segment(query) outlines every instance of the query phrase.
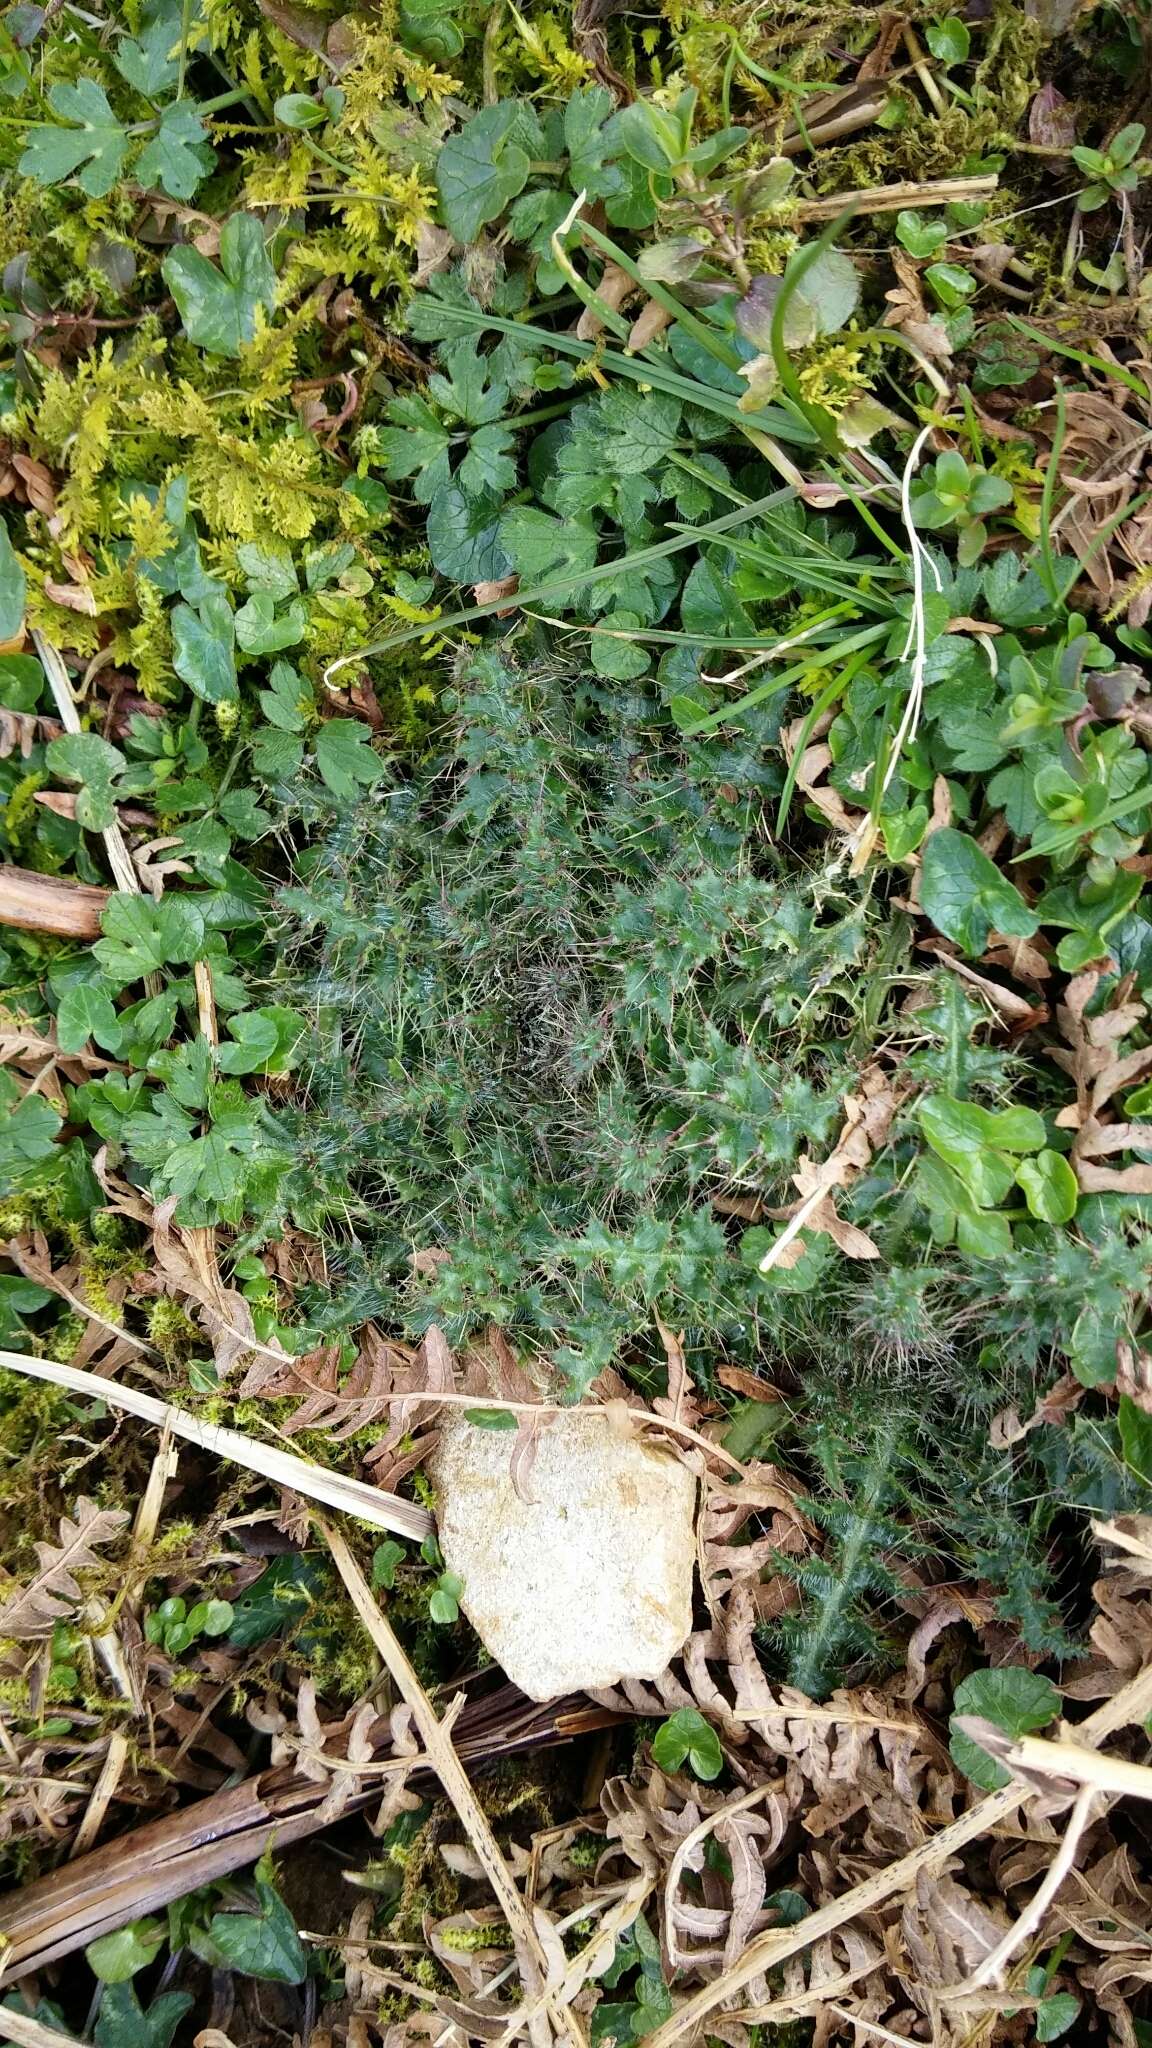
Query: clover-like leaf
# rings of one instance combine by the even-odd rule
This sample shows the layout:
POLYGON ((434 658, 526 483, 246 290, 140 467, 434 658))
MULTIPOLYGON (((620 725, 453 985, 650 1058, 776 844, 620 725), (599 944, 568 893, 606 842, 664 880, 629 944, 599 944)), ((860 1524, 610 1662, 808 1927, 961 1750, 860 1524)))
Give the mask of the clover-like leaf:
POLYGON ((671 1715, 657 1731, 652 1743, 652 1757, 662 1770, 675 1772, 687 1760, 696 1775, 705 1780, 712 1780, 718 1776, 723 1765, 723 1750, 715 1730, 699 1711, 693 1708, 683 1708, 671 1715))

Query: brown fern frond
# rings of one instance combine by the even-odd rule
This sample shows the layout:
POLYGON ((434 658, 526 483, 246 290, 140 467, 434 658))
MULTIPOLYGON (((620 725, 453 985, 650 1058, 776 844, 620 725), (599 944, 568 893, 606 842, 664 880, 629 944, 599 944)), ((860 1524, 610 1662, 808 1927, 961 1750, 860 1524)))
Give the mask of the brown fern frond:
POLYGON ((75 1572, 98 1565, 97 1548, 111 1542, 130 1520, 126 1510, 102 1509, 83 1495, 76 1502, 75 1521, 64 1515, 60 1522, 60 1545, 39 1541, 36 1546, 40 1569, 30 1584, 14 1593, 0 1608, 0 1634, 14 1639, 32 1639, 50 1634, 56 1622, 68 1616, 83 1596, 75 1572))

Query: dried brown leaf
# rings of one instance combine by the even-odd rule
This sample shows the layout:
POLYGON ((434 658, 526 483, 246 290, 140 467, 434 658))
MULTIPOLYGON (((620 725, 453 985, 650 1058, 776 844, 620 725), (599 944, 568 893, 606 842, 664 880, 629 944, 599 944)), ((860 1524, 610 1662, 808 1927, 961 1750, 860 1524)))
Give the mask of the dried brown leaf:
POLYGON ((84 1495, 76 1501, 75 1518, 60 1517, 58 1546, 40 1540, 35 1545, 40 1568, 31 1583, 12 1594, 0 1608, 0 1635, 24 1641, 50 1635, 56 1623, 69 1615, 83 1596, 75 1572, 101 1564, 95 1551, 113 1541, 131 1519, 124 1509, 101 1509, 84 1495))

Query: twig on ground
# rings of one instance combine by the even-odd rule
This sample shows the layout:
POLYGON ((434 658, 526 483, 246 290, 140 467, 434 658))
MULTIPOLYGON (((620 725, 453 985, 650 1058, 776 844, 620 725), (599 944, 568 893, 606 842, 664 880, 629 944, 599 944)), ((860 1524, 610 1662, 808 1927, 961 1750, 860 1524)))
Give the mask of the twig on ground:
POLYGON ((0 876, 0 923, 16 929, 48 933, 80 940, 94 940, 100 936, 102 914, 113 892, 61 876, 41 874, 18 867, 6 866, 0 876))
POLYGON ((949 203, 970 202, 991 196, 998 187, 998 175, 921 182, 907 181, 882 186, 856 189, 817 199, 797 201, 793 216, 805 223, 834 220, 851 205, 866 213, 888 212, 919 206, 941 206, 949 203))
POLYGON ((0 2005, 0 2036, 25 2048, 76 2048, 74 2037, 66 2035, 19 2011, 0 2005))
POLYGON ((110 1736, 106 1755, 87 1807, 68 1853, 70 1860, 88 1851, 95 1843, 109 1806, 117 1790, 128 1756, 128 1739, 121 1731, 114 1731, 110 1736))

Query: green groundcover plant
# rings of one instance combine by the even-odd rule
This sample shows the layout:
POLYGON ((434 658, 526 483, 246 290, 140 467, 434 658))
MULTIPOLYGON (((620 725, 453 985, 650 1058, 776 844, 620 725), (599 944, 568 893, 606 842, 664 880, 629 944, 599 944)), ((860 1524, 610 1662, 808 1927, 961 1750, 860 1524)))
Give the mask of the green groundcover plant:
MULTIPOLYGON (((967 236, 991 219, 991 198, 891 216, 893 245, 924 298, 910 332, 889 322, 875 248, 850 216, 808 226, 813 192, 852 185, 842 151, 799 171, 774 118, 819 85, 827 49, 778 86, 704 15, 619 25, 627 92, 605 83, 568 18, 405 5, 376 14, 137 1, 55 27, 26 5, 2 17, 0 152, 7 166, 0 416, 10 480, 0 541, 2 850, 25 870, 107 886, 109 833, 126 833, 140 889, 114 893, 94 942, 9 930, 0 956, 9 1016, 65 1064, 51 1089, 0 1069, 5 1233, 81 1259, 91 1287, 134 1268, 133 1227, 106 1214, 104 1162, 185 1228, 210 1228, 258 1329, 299 1353, 376 1322, 413 1340, 435 1322, 458 1344, 496 1322, 577 1400, 609 1364, 658 1392, 657 1315, 682 1328, 701 1387, 729 1360, 787 1380, 785 1419, 729 1396, 731 1446, 787 1463, 825 1540, 763 1654, 814 1693, 889 1656, 905 1560, 982 1579, 1031 1652, 1069 1655, 1082 1619, 1065 1595, 1076 1511, 1147 1504, 1146 1419, 1130 1369, 1145 1336, 1152 1168, 1146 631, 1095 608, 1061 508, 1061 421, 1093 364, 1069 344, 1047 454, 990 432, 980 401, 1031 376, 1016 327, 978 316, 967 236), (867 1078, 892 1097, 882 1132, 835 1182, 835 1207, 791 1222, 867 1078), (271 1247, 322 1239, 328 1278, 272 1272, 271 1247), (1078 1401, 1059 1424, 1005 1435, 1063 1377, 1078 1401)), ((1022 113, 994 99, 1006 28, 934 20, 930 53, 958 87, 956 174, 1000 173, 1022 113)), ((1068 209, 1104 218, 1140 180, 1142 135, 1068 148, 1068 209)), ((15 1267, 0 1276, 5 1343, 67 1357, 83 1323, 15 1267)), ((180 1399, 221 1401, 211 1369, 177 1338, 168 1359, 180 1399)), ((886 128, 915 169, 930 124, 897 92, 886 128)), ((153 1624, 181 1650, 224 1616, 206 1601, 153 1624)), ((455 1589, 438 1582, 439 1625, 455 1621, 455 1589)))

